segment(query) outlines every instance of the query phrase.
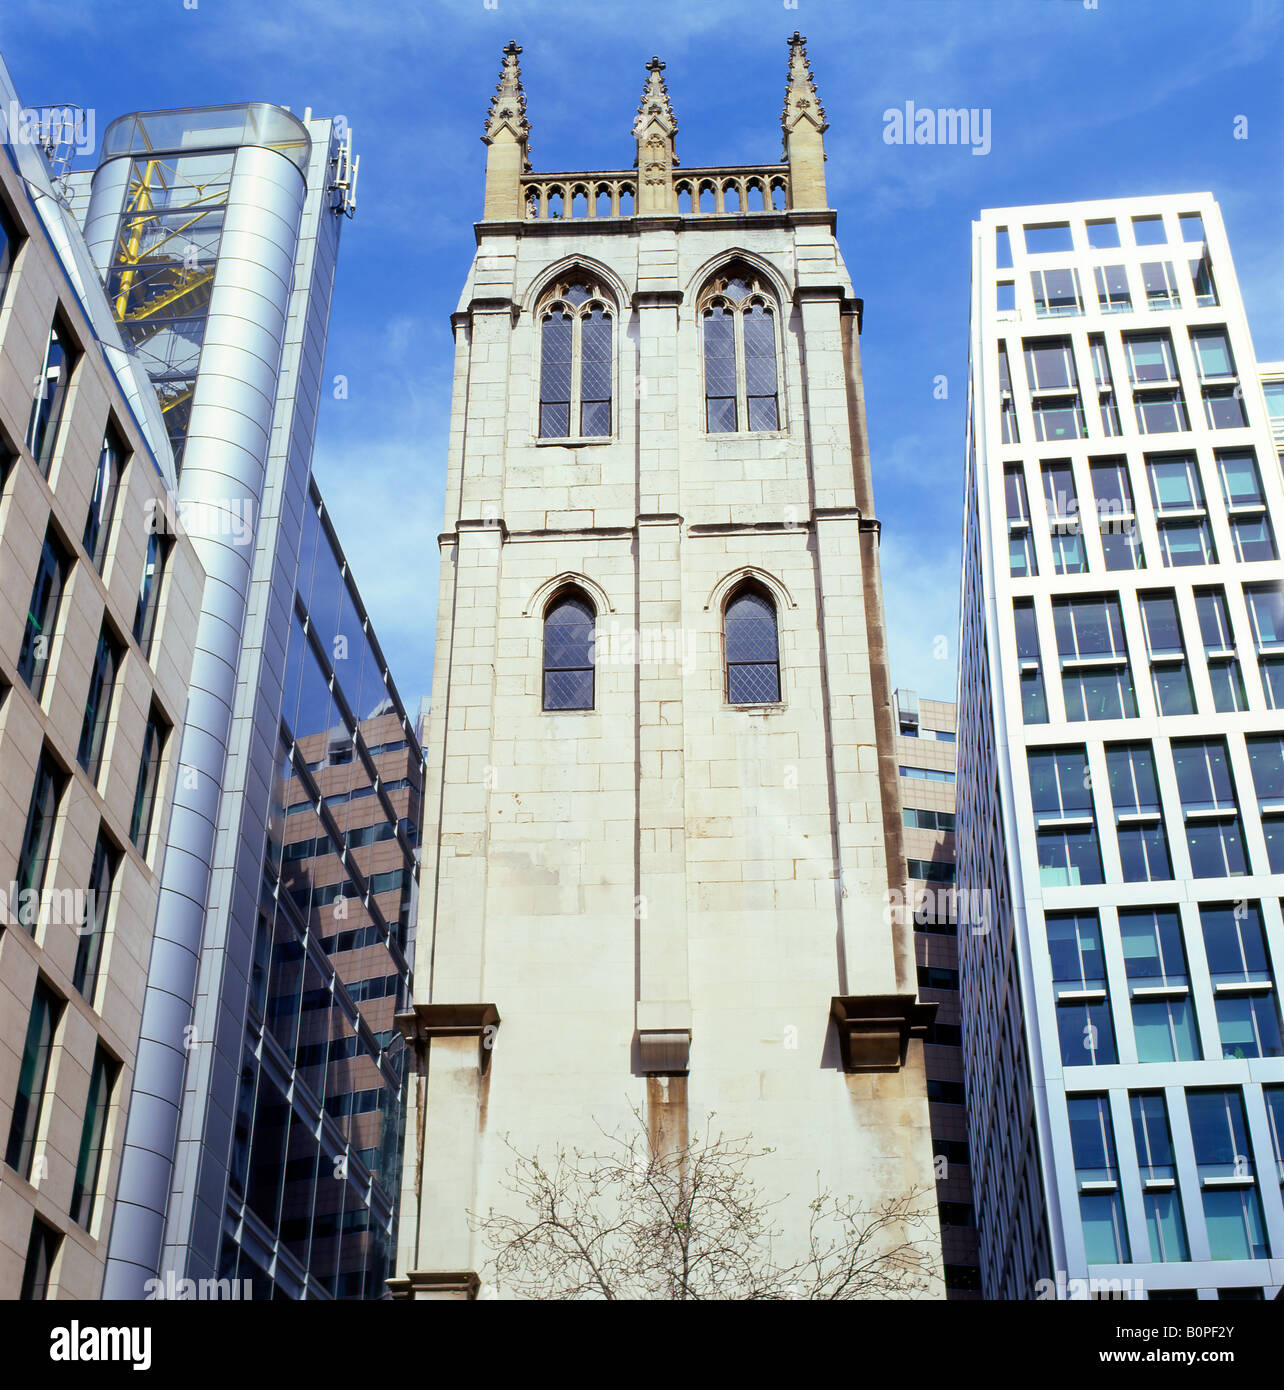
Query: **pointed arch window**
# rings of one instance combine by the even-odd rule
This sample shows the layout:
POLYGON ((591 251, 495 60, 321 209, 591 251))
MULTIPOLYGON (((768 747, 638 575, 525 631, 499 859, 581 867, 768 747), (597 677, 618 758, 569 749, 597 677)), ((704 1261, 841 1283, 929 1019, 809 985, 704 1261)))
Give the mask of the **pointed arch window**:
POLYGON ((594 708, 594 662, 595 610, 585 595, 579 589, 566 589, 556 596, 545 610, 543 652, 543 709, 548 710, 585 710, 594 708))
POLYGON ((541 302, 538 317, 541 339, 539 438, 599 438, 612 433, 612 405, 614 302, 599 282, 579 275, 555 284, 541 302))
POLYGON ((728 703, 735 705, 775 704, 780 701, 780 674, 777 615, 774 601, 761 585, 750 583, 737 587, 727 602, 724 614, 724 642, 726 666, 726 694, 728 703))
POLYGON ((698 308, 702 322, 707 433, 774 431, 780 429, 778 350, 778 304, 761 275, 739 262, 709 280, 698 308))

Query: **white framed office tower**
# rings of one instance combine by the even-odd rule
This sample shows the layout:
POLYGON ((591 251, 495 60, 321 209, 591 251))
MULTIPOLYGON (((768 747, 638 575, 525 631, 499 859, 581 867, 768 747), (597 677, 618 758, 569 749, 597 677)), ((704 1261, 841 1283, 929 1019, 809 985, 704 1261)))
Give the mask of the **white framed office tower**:
POLYGON ((959 715, 957 856, 960 891, 990 893, 986 923, 959 936, 970 1133, 985 1294, 990 1297, 1072 1297, 1119 1290, 1132 1297, 1271 1298, 1284 1282, 1284 1058, 1280 1043, 1279 972, 1284 969, 1284 600, 1279 557, 1284 491, 1261 378, 1218 204, 1209 193, 987 210, 974 225, 959 715))
MULTIPOLYGON (((641 1110, 657 1144, 679 1140, 715 1111, 717 1128, 775 1148, 754 1174, 789 1229, 786 1254, 798 1255, 816 1182, 867 1203, 933 1185, 922 1041, 932 1010, 917 1000, 910 928, 888 921, 888 887, 903 890, 905 870, 858 348, 859 313, 824 192, 823 115, 800 35, 790 40, 782 164, 681 169, 662 62, 650 60, 634 128, 637 168, 578 174, 532 174, 517 44, 509 44, 489 120, 485 205, 474 262, 455 317, 456 365, 433 697, 426 742, 425 823, 414 1006, 402 1019, 418 1058, 407 1125, 396 1297, 474 1297, 487 1253, 467 1214, 506 1207, 507 1135, 522 1154, 593 1145, 641 1110)), ((940 1260, 934 1214, 926 1247, 940 1260)))

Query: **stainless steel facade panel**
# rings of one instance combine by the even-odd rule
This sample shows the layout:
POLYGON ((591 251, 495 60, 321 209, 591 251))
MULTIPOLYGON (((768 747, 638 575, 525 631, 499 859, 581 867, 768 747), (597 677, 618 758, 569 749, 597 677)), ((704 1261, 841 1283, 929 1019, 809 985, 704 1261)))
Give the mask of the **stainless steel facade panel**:
MULTIPOLYGON (((173 1068, 174 1053, 181 1054, 196 1000, 197 962, 205 937, 205 914, 193 910, 192 893, 214 862, 216 825, 211 819, 209 789, 224 787, 231 714, 237 695, 238 654, 232 637, 242 629, 254 551, 228 535, 209 535, 196 530, 192 540, 208 575, 214 609, 199 619, 192 686, 205 694, 190 702, 179 762, 196 777, 179 777, 170 841, 176 858, 173 878, 164 867, 135 1084, 122 1155, 122 1173, 132 1166, 141 1150, 170 1155, 166 1165, 147 1164, 150 1182, 128 1209, 117 1206, 104 1282, 104 1297, 139 1297, 160 1268, 183 1094, 184 1071, 173 1068), (139 1107, 140 1092, 150 1094, 152 1102, 139 1107), (230 612, 240 598, 240 620, 230 612)), ((289 305, 288 280, 250 332, 241 318, 226 327, 213 303, 221 285, 239 285, 247 262, 239 256, 218 258, 206 339, 216 347, 217 379, 198 379, 180 482, 180 498, 223 498, 230 507, 250 503, 257 518, 277 393, 266 360, 279 361, 289 305), (256 454, 226 442, 228 413, 253 421, 264 447, 256 454)), ((266 150, 242 148, 236 153, 225 226, 259 238, 258 264, 292 263, 305 190, 303 177, 283 157, 266 150)))

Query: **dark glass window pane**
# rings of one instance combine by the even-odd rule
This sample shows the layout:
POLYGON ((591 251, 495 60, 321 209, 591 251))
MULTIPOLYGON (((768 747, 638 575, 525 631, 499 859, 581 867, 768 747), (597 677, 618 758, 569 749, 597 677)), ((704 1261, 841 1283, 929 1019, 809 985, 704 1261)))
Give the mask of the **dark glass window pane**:
POLYGON ((133 635, 145 657, 149 655, 155 628, 167 552, 166 544, 161 536, 154 533, 148 535, 147 547, 133 626, 133 635))
POLYGON ((130 829, 131 840, 142 852, 146 852, 158 790, 162 757, 166 738, 166 728, 154 710, 145 730, 130 829))
POLYGON ((83 547, 100 573, 104 566, 123 465, 124 449, 114 432, 109 429, 104 435, 95 476, 94 486, 83 536, 83 547))
MULTIPOLYGON (((67 779, 46 754, 42 754, 38 766, 17 868, 17 883, 20 893, 30 890, 38 896, 41 891, 47 870, 58 811, 67 779)), ((24 905, 19 908, 19 918, 30 930, 34 930, 36 916, 24 905)))
POLYGON ((37 979, 20 1066, 18 1084, 7 1145, 5 1162, 25 1178, 29 1178, 54 1039, 63 1004, 42 980, 37 979))
POLYGON ((609 435, 612 368, 612 320, 601 308, 595 308, 581 322, 581 436, 596 437, 609 435))
POLYGON ((725 644, 727 667, 727 699, 732 704, 776 703, 780 700, 777 623, 774 605, 766 595, 754 589, 743 589, 727 605, 725 620, 725 644))
POLYGON ((555 311, 544 321, 542 329, 540 398, 541 406, 541 437, 562 437, 569 434, 574 321, 568 313, 555 311))
POLYGON ((68 389, 74 359, 66 330, 55 320, 49 338, 28 426, 27 440, 31 453, 47 477, 58 437, 59 425, 68 389))
POLYGON ((735 320, 722 307, 715 305, 704 317, 705 392, 707 404, 707 426, 709 433, 736 431, 736 371, 735 320))
POLYGON ((594 611, 587 601, 574 594, 565 594, 547 610, 544 625, 544 682, 543 707, 548 710, 592 709, 594 693, 594 611))
POLYGON ((70 569, 70 559, 52 534, 47 532, 33 588, 18 664, 19 675, 25 680, 36 697, 40 697, 50 657, 63 593, 70 569))
POLYGON ((71 1218, 81 1225, 87 1227, 92 1216, 103 1152, 107 1119, 117 1066, 100 1048, 95 1055, 81 1137, 71 1201, 71 1218))
POLYGON ((90 679, 77 756, 80 763, 92 780, 96 780, 100 771, 115 682, 121 654, 119 646, 105 629, 101 632, 90 679))
POLYGON ((91 868, 85 921, 78 928, 78 941, 73 976, 74 986, 92 1003, 102 954, 112 887, 120 856, 100 837, 97 843, 91 868))
POLYGON ((42 1301, 47 1299, 53 1266, 61 1243, 62 1237, 38 1219, 33 1219, 31 1235, 29 1240, 20 1294, 21 1301, 42 1301))

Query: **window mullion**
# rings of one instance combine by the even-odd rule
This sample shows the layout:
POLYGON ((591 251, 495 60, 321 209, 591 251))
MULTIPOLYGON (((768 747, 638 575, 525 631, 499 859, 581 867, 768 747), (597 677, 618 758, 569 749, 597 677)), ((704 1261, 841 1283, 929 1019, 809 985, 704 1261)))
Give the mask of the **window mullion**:
POLYGON ((583 361, 582 348, 582 334, 583 314, 582 310, 574 315, 572 326, 572 347, 568 437, 577 438, 582 436, 581 403, 582 368, 583 361))

